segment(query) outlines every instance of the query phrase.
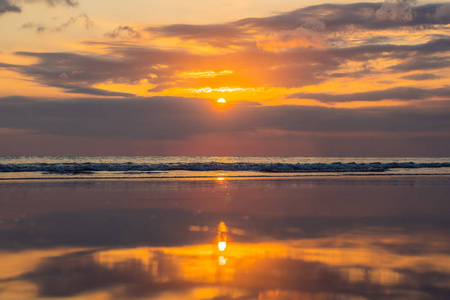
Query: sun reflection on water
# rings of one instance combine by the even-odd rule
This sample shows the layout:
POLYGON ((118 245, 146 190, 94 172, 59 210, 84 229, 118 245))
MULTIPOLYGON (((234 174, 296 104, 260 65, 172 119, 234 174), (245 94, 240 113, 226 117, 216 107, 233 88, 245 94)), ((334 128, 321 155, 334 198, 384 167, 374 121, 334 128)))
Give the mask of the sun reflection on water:
POLYGON ((223 256, 219 256, 218 261, 218 262, 220 266, 224 266, 226 264, 227 260, 227 258, 223 256))
POLYGON ((223 251, 225 250, 227 245, 225 241, 222 241, 218 242, 218 249, 219 251, 223 251))
MULTIPOLYGON (((405 254, 399 254, 395 247, 388 247, 380 244, 381 237, 374 233, 344 234, 328 237, 292 240, 276 240, 260 243, 243 243, 234 241, 226 246, 226 251, 218 251, 218 245, 226 240, 235 230, 221 222, 217 228, 217 240, 208 244, 176 247, 146 247, 82 251, 76 250, 52 257, 52 252, 31 271, 0 283, 0 299, 5 297, 4 291, 14 283, 30 280, 37 286, 35 299, 44 296, 71 296, 83 293, 85 299, 96 298, 94 291, 109 286, 124 286, 119 294, 112 294, 111 298, 149 297, 153 299, 236 299, 240 297, 252 299, 325 299, 339 295, 346 299, 356 299, 379 295, 397 294, 401 298, 412 298, 426 290, 440 289, 440 293, 450 291, 450 283, 446 280, 450 273, 450 256, 441 251, 405 254), (55 280, 62 283, 58 287, 54 285, 55 280), (63 291, 64 286, 72 288, 63 291)), ((415 236, 389 235, 388 242, 406 245, 413 241, 415 236)), ((3 264, 15 262, 5 257, 3 264)), ((444 250, 448 244, 442 244, 444 250)))
POLYGON ((227 227, 224 222, 220 222, 219 226, 218 227, 218 233, 217 237, 218 243, 218 250, 222 252, 226 249, 227 245, 228 228, 227 227))

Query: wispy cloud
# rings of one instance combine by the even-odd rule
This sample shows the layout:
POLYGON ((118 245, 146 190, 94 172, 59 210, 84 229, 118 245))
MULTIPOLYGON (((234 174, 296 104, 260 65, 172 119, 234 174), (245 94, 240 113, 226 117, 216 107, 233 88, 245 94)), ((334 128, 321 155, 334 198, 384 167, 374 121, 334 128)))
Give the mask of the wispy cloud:
POLYGON ((233 24, 222 24, 200 25, 174 24, 175 25, 170 25, 158 27, 150 27, 146 30, 159 37, 176 37, 185 40, 195 40, 201 43, 208 44, 218 47, 228 47, 231 45, 239 45, 244 44, 246 39, 252 37, 252 34, 245 29, 233 24))
POLYGON ((22 10, 21 5, 28 2, 46 2, 48 5, 53 6, 62 4, 67 6, 74 7, 78 5, 78 1, 72 0, 32 0, 22 1, 18 0, 16 1, 4 0, 0 0, 0 16, 5 13, 10 12, 14 12, 18 13, 22 12, 22 10))
POLYGON ((27 23, 22 26, 22 28, 27 29, 32 29, 39 33, 46 32, 60 32, 74 25, 75 24, 81 24, 81 26, 87 30, 91 29, 94 25, 94 23, 86 14, 82 14, 75 17, 70 17, 67 21, 62 23, 58 25, 50 25, 31 23, 27 23))
POLYGON ((112 31, 105 34, 105 37, 112 39, 120 39, 124 40, 131 39, 138 39, 142 38, 140 32, 134 29, 130 26, 119 26, 112 31))
POLYGON ((70 6, 76 6, 78 5, 78 1, 74 0, 45 0, 49 5, 53 6, 59 4, 64 4, 70 6))

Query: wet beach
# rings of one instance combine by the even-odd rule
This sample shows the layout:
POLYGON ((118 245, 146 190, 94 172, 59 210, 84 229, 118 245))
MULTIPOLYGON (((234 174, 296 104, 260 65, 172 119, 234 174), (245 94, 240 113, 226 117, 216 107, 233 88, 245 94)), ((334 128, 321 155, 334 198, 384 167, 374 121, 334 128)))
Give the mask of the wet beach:
POLYGON ((383 176, 292 178, 257 178, 237 179, 219 177, 212 179, 80 180, 23 180, 1 182, 0 189, 0 299, 102 299, 133 298, 156 299, 445 299, 450 296, 450 266, 449 213, 450 176, 412 176, 383 176), (223 221, 228 229, 227 248, 221 252, 217 245, 217 226, 223 221))

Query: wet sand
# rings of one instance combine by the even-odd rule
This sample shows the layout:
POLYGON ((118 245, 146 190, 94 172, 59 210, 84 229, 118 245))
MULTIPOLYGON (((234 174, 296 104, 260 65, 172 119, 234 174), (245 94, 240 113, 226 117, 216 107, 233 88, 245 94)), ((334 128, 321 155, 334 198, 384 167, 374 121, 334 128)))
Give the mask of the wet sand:
POLYGON ((155 180, 94 180, 4 181, 0 183, 0 299, 60 298, 81 299, 106 299, 129 298, 162 299, 450 299, 450 201, 450 176, 374 176, 346 177, 335 177, 275 179, 155 180), (223 220, 229 229, 227 248, 222 252, 217 250, 217 226, 223 220))

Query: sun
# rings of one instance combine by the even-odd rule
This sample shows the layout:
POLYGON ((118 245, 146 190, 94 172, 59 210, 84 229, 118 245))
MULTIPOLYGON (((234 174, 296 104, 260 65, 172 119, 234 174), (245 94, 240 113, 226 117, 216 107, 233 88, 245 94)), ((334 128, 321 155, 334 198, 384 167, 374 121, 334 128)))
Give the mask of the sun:
POLYGON ((226 100, 223 98, 219 98, 217 101, 217 103, 226 103, 226 100))

